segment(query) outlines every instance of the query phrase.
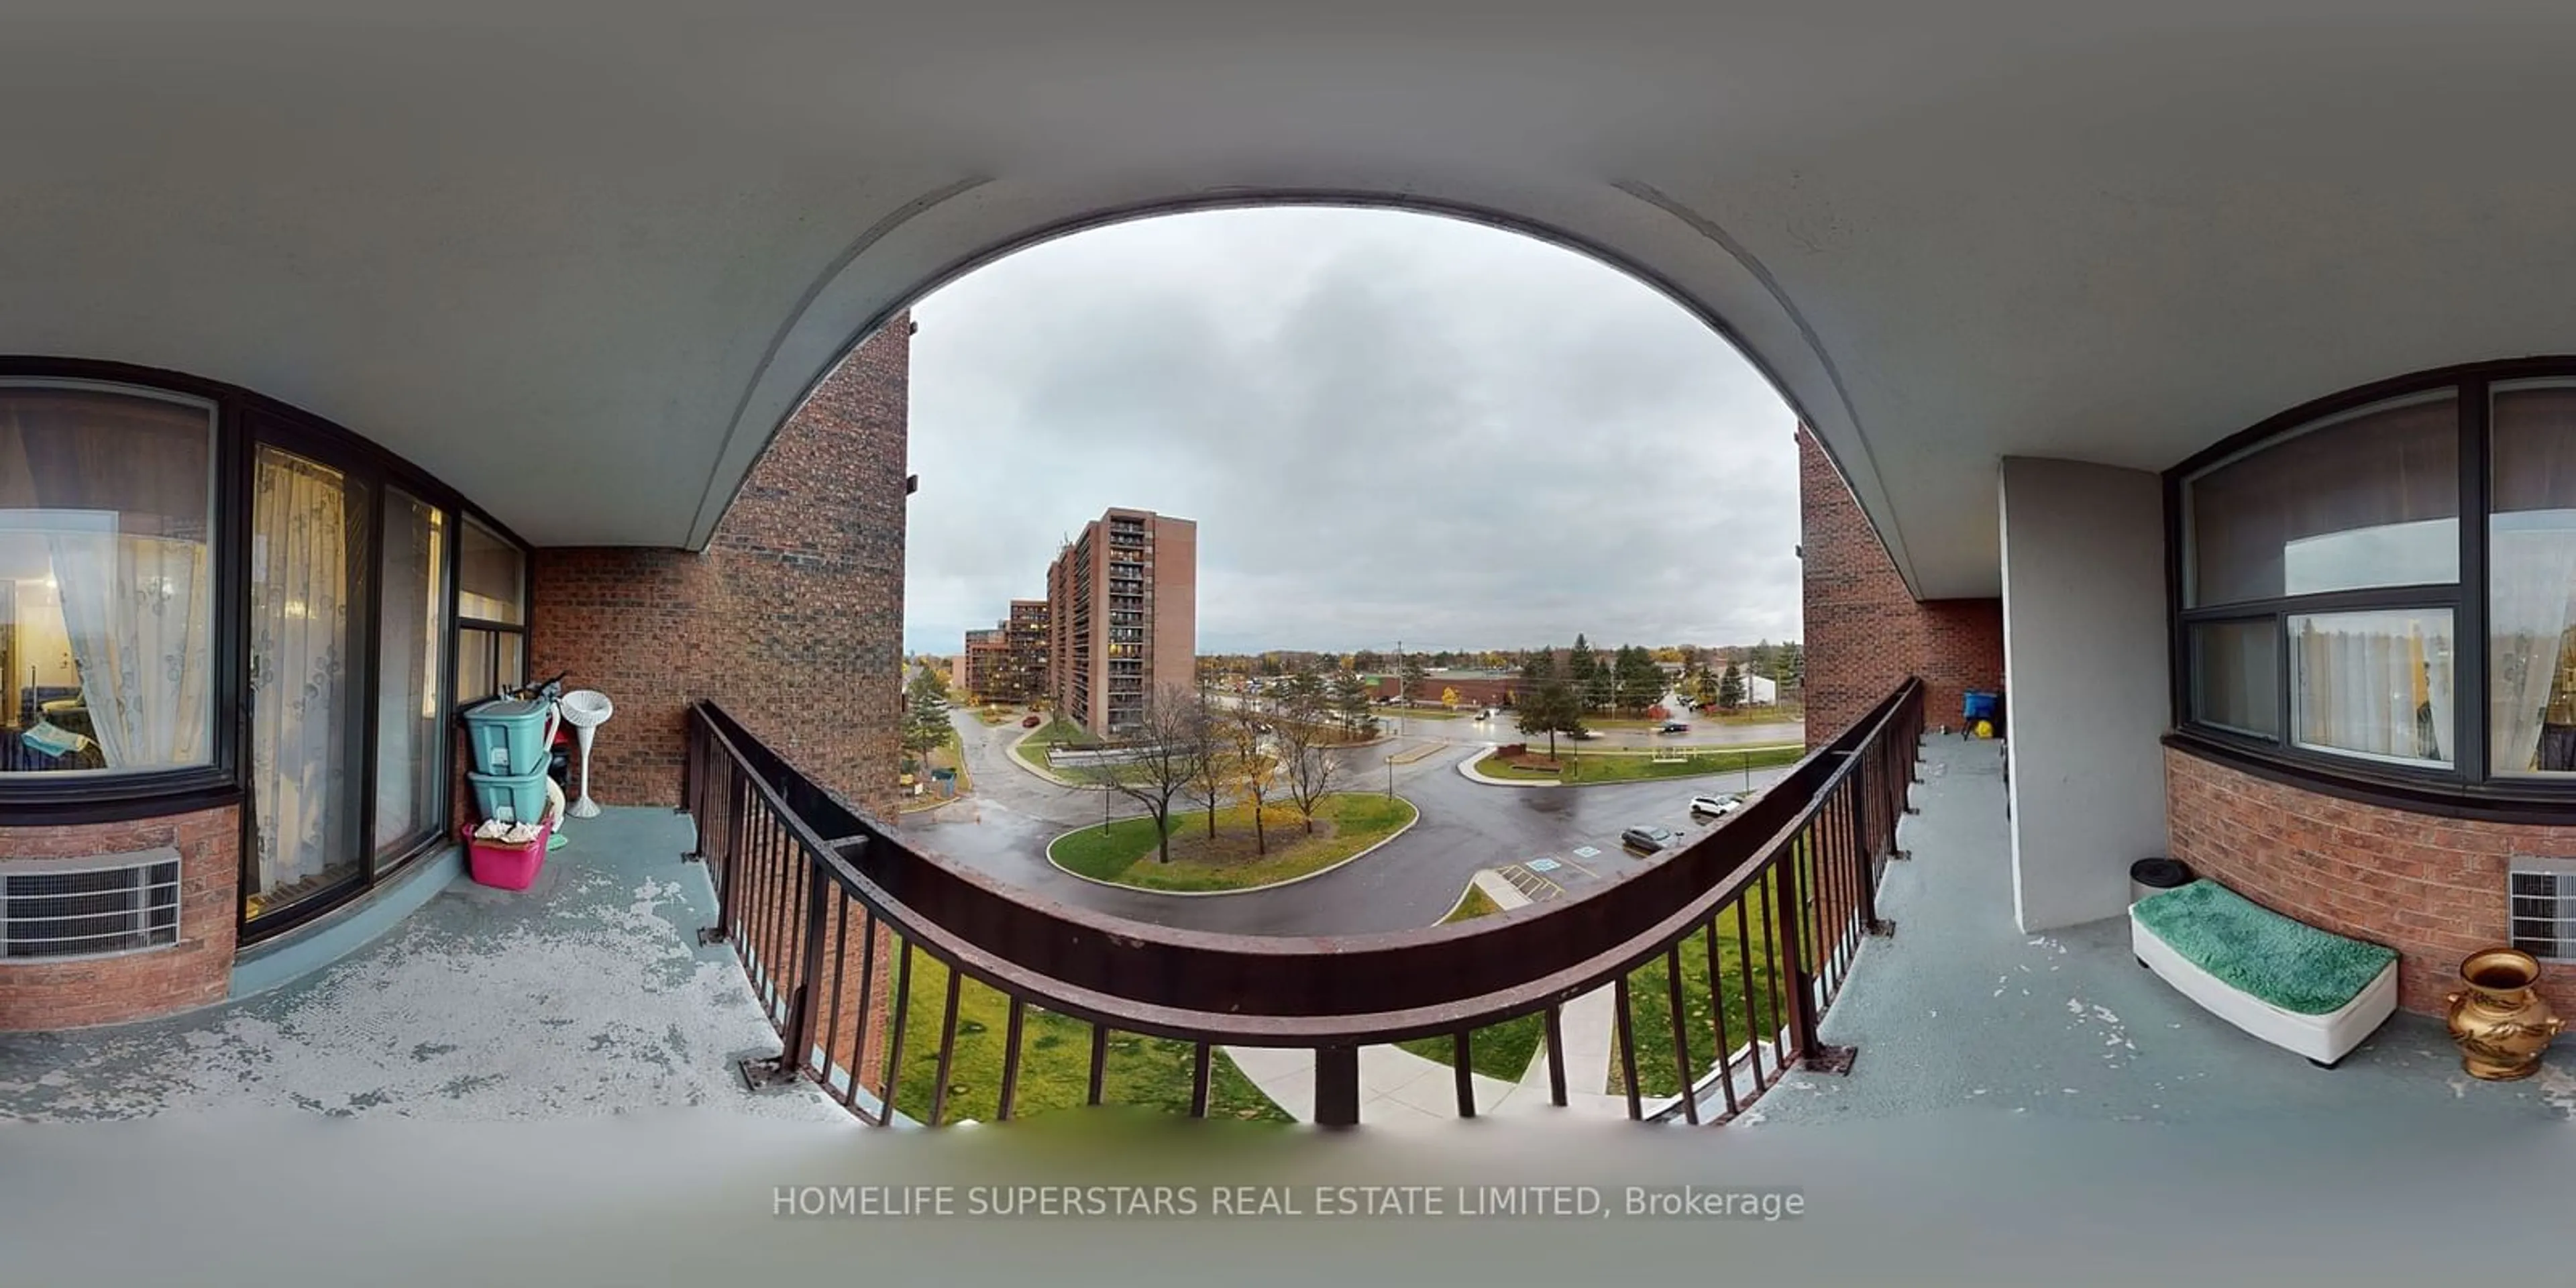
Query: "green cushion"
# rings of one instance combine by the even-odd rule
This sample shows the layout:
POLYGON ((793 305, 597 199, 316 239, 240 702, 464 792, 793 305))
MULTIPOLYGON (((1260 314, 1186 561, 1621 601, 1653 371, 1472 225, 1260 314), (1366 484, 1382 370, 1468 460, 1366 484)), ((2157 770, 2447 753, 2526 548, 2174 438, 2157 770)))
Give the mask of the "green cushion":
POLYGON ((2241 991, 2287 1011, 2311 1015, 2332 1013, 2350 1002, 2398 956, 2392 949, 2321 930, 2265 909, 2213 881, 2202 879, 2148 898, 2134 906, 2136 920, 2184 958, 2241 991))

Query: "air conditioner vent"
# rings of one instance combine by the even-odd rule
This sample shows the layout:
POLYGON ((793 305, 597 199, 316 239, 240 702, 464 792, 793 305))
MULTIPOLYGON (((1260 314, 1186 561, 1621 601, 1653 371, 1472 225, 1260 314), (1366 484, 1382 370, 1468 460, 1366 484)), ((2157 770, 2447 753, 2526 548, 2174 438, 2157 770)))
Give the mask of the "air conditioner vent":
POLYGON ((167 848, 138 854, 0 865, 0 960, 48 959, 125 953, 170 947, 178 941, 180 859, 176 851, 167 848))
POLYGON ((2544 961, 2576 961, 2576 859, 2518 856, 2509 861, 2510 934, 2512 945, 2544 961))

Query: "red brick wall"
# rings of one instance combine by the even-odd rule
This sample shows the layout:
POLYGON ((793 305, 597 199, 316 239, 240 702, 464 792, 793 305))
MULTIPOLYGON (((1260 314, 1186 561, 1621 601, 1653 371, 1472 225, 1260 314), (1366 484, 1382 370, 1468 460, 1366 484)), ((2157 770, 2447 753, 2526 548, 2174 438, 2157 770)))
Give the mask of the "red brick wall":
POLYGON ((187 814, 117 823, 0 828, 0 859, 72 858, 117 855, 169 847, 180 854, 181 904, 178 944, 168 948, 55 963, 0 961, 0 1032, 74 1028, 162 1015, 223 1000, 228 992, 238 918, 239 818, 236 806, 187 814))
MULTIPOLYGON (((2576 855, 2576 829, 2460 820, 2400 811, 2322 795, 2263 779, 2169 748, 2165 752, 2171 856, 2274 911, 2334 932, 2387 945, 2400 951, 2400 1005, 2411 1011, 2439 1014, 2447 992, 2458 987, 2457 965, 2473 951, 2509 943, 2506 865, 2513 854, 2576 855)), ((2576 966, 2545 965, 2541 991, 2561 1013, 2576 1019, 2576 966)))
POLYGON ((853 351, 779 433, 753 469, 704 554, 637 548, 550 548, 536 551, 530 674, 569 672, 568 686, 596 688, 611 697, 616 713, 597 735, 591 767, 593 796, 604 804, 677 804, 686 704, 711 697, 803 770, 859 806, 891 818, 898 756, 910 321, 900 317, 853 351))
MULTIPOLYGON (((1865 514, 1821 445, 1803 426, 1799 433, 1806 730, 1810 748, 1831 740, 1911 675, 1926 680, 1926 723, 1958 725, 1965 690, 1999 690, 2004 686, 2001 599, 1914 600, 1865 514)), ((1963 503, 1992 504, 1989 498, 1967 498, 1963 503)))

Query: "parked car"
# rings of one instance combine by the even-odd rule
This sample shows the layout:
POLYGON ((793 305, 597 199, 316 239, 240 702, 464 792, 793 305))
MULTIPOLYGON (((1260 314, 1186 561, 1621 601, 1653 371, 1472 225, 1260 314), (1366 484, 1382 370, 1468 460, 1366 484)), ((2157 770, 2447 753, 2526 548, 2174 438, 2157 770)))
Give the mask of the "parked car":
POLYGON ((1630 828, 1621 835, 1622 846, 1645 853, 1655 853, 1673 844, 1677 837, 1671 830, 1659 826, 1645 825, 1630 828))
POLYGON ((1725 796, 1700 795, 1692 798, 1689 807, 1693 815, 1706 815, 1716 817, 1723 817, 1741 808, 1743 803, 1740 798, 1725 796))
POLYGON ((1658 732, 1662 734, 1682 734, 1690 731, 1690 725, 1684 722, 1668 721, 1659 728, 1658 732))
POLYGON ((1023 718, 1020 723, 1023 728, 1037 728, 1044 722, 1040 716, 1032 714, 1023 718))

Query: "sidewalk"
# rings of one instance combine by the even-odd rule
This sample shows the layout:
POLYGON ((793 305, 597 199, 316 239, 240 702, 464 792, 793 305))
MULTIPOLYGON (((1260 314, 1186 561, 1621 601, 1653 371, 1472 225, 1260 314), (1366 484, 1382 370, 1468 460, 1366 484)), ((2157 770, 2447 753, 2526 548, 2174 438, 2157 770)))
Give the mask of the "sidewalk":
MULTIPOLYGON (((1568 1105, 1561 1110, 1551 1103, 1547 1055, 1542 1045, 1518 1083, 1470 1074, 1479 1116, 1523 1117, 1554 1113, 1585 1117, 1625 1118, 1625 1098, 1605 1094, 1615 1029, 1612 989, 1605 985, 1570 1002, 1562 1009, 1560 1027, 1568 1065, 1568 1105)), ((1360 1050, 1361 1120, 1363 1126, 1400 1128, 1456 1120, 1455 1070, 1450 1066, 1390 1045, 1375 1045, 1360 1050)), ((1227 1046, 1225 1051, 1265 1095, 1300 1122, 1313 1121, 1314 1057, 1311 1051, 1227 1046)), ((1479 870, 1473 883, 1505 911, 1531 902, 1495 870, 1479 870)))

